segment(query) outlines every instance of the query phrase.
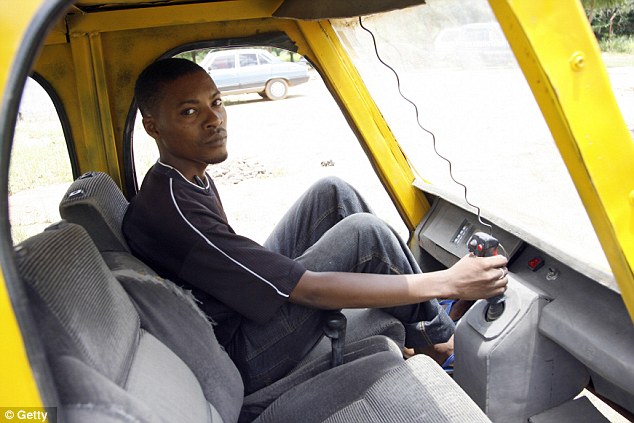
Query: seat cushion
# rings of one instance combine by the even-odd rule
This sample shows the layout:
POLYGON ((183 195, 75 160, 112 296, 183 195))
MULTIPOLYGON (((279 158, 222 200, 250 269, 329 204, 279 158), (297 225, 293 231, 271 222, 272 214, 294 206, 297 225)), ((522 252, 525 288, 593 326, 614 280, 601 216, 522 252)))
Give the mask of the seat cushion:
MULTIPOLYGON (((304 360, 302 365, 292 371, 289 375, 262 389, 249 395, 245 398, 240 417, 241 422, 251 421, 263 412, 267 407, 284 393, 319 374, 331 369, 331 352, 329 351, 308 360, 304 360)), ((402 362, 401 349, 391 339, 380 335, 362 339, 358 341, 346 344, 344 352, 344 363, 348 363, 374 354, 387 352, 391 354, 398 363, 402 362)))
POLYGON ((304 423, 319 422, 368 422, 398 423, 415 422, 466 422, 491 422, 488 418, 445 372, 429 357, 420 354, 406 361, 396 358, 387 351, 362 358, 327 371, 293 388, 280 397, 260 415, 256 422, 261 423, 275 422, 279 423, 300 421, 304 423))

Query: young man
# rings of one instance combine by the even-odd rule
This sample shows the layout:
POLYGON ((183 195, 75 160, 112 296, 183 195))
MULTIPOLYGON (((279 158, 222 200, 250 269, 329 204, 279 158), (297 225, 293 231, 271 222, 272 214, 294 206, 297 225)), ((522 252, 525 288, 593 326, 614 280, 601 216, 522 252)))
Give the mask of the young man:
POLYGON ((216 324, 216 335, 236 364, 243 377, 247 394, 284 377, 321 339, 323 310, 347 308, 382 308, 402 321, 406 332, 406 346, 417 351, 440 351, 451 354, 454 325, 434 298, 479 299, 501 294, 507 289, 506 259, 501 256, 482 258, 466 256, 450 269, 423 274, 405 245, 391 229, 371 213, 367 205, 354 189, 336 178, 319 181, 290 209, 263 246, 234 233, 229 224, 213 181, 206 173, 207 166, 227 159, 227 116, 219 91, 207 73, 193 62, 181 59, 166 59, 154 63, 143 71, 136 84, 135 93, 147 133, 155 139, 161 158, 149 171, 138 194, 132 201, 124 219, 123 230, 133 252, 163 276, 193 290, 203 309, 216 324))

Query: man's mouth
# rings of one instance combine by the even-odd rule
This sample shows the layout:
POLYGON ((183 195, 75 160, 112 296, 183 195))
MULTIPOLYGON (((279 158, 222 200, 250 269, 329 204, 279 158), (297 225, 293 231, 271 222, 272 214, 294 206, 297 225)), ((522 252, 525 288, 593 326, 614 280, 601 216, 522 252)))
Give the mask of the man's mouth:
POLYGON ((227 138, 227 134, 226 130, 219 130, 210 138, 208 140, 205 144, 214 146, 217 145, 222 145, 226 143, 227 138))

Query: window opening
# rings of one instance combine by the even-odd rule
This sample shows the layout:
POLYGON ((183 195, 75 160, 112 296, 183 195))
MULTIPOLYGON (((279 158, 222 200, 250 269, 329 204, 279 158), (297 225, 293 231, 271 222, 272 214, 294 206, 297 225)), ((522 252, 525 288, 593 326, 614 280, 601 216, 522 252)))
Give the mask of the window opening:
POLYGON ((13 242, 17 244, 27 238, 40 232, 51 224, 60 220, 58 208, 59 203, 73 178, 73 172, 69 152, 60 119, 50 96, 44 88, 32 78, 28 78, 22 98, 18 115, 11 153, 9 173, 9 212, 13 242))
MULTIPOLYGON (((237 232, 260 242, 264 241, 282 215, 303 192, 319 178, 334 175, 346 180, 361 192, 376 213, 390 224, 406 239, 409 235, 407 229, 374 171, 356 137, 318 73, 300 55, 285 50, 265 48, 263 52, 255 54, 239 54, 241 63, 257 63, 257 55, 268 58, 269 63, 262 67, 269 73, 272 65, 304 67, 308 76, 306 81, 289 86, 287 98, 279 101, 268 101, 265 92, 267 79, 250 85, 255 88, 223 92, 223 100, 227 110, 228 148, 229 157, 225 162, 209 166, 208 171, 219 189, 230 223, 237 232)), ((132 149, 139 188, 145 174, 158 158, 158 151, 155 144, 142 127, 140 114, 137 114, 132 149)), ((185 53, 178 56, 190 59, 194 57, 201 58, 199 63, 204 63, 206 55, 185 53)), ((248 66, 250 79, 258 66, 248 66)))

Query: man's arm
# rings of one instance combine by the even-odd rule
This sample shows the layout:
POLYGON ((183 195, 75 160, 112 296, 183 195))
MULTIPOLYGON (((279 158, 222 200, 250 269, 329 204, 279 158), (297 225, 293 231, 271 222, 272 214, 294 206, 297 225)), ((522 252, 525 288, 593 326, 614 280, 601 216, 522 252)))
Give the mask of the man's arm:
POLYGON ((290 295, 290 300, 295 303, 322 309, 359 308, 376 308, 413 304, 436 298, 450 298, 473 299, 487 298, 504 293, 508 280, 507 276, 499 277, 506 272, 507 259, 503 256, 479 257, 467 255, 449 269, 421 274, 392 275, 334 272, 305 272, 290 295))

